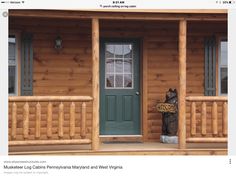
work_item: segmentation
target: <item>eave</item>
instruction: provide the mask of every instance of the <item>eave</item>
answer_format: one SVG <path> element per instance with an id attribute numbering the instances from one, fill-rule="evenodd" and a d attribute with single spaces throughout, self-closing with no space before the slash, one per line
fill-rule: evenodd
<path id="1" fill-rule="evenodd" d="M 64 10 L 10 10 L 9 15 L 10 13 L 10 17 L 14 17 L 37 18 L 49 18 L 72 19 L 91 19 L 95 18 L 100 19 L 125 20 L 159 20 L 166 21 L 164 20 L 175 21 L 181 20 L 196 21 L 227 21 L 227 13 L 197 13 L 196 11 L 193 13 L 189 13 L 185 12 L 180 14 L 177 10 L 175 13 L 171 12 L 135 12 L 137 13 L 131 12 L 110 12 L 86 11 Z"/>

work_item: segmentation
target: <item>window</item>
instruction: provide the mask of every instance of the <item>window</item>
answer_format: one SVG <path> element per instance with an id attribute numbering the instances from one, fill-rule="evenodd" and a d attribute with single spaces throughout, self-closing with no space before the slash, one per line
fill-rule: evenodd
<path id="1" fill-rule="evenodd" d="M 204 68 L 204 73 L 205 77 L 204 79 L 205 83 L 204 84 L 205 88 L 204 93 L 205 96 L 215 96 L 216 94 L 216 82 L 217 78 L 216 73 L 216 40 L 215 36 L 209 36 L 205 38 L 204 43 L 204 48 L 205 46 L 204 53 L 204 63 L 205 61 Z"/>
<path id="2" fill-rule="evenodd" d="M 8 88 L 9 95 L 17 95 L 17 61 L 16 38 L 14 35 L 10 35 L 12 36 L 9 36 L 8 43 L 9 46 L 8 47 L 9 56 L 8 61 L 8 70 L 9 76 L 8 74 L 9 79 Z"/>
<path id="3" fill-rule="evenodd" d="M 106 44 L 106 50 L 105 59 L 106 63 L 105 74 L 106 79 L 105 88 L 110 89 L 132 89 L 133 87 L 133 45 L 131 44 L 123 44 L 109 43 L 111 44 Z"/>
<path id="4" fill-rule="evenodd" d="M 220 95 L 224 95 L 228 93 L 228 53 L 227 42 L 228 44 L 227 39 L 226 41 L 225 39 L 220 41 L 220 46 L 219 69 L 219 93 Z"/>

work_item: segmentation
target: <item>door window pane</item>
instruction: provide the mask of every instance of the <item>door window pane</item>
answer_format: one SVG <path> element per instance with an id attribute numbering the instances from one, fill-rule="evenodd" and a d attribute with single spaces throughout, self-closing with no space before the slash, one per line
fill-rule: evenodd
<path id="1" fill-rule="evenodd" d="M 107 73 L 111 73 L 109 74 L 114 73 L 114 61 L 115 60 L 110 59 L 106 60 L 106 69 Z"/>
<path id="2" fill-rule="evenodd" d="M 115 87 L 114 86 L 114 75 L 106 75 L 106 87 L 111 88 Z"/>
<path id="3" fill-rule="evenodd" d="M 117 59 L 115 63 L 115 72 L 118 73 L 123 73 L 123 59 Z"/>
<path id="4" fill-rule="evenodd" d="M 105 72 L 106 80 L 105 87 L 108 88 L 117 88 L 121 89 L 122 88 L 126 89 L 133 88 L 133 50 L 132 52 L 133 47 L 132 44 L 128 44 L 126 43 L 122 44 L 118 43 L 108 43 L 110 44 L 106 44 L 105 49 L 106 47 L 105 62 Z"/>
<path id="5" fill-rule="evenodd" d="M 132 45 L 124 45 L 124 58 L 132 58 L 132 53 L 133 55 L 132 50 Z"/>
<path id="6" fill-rule="evenodd" d="M 114 45 L 106 45 L 106 49 L 105 56 L 107 58 L 114 58 Z"/>
<path id="7" fill-rule="evenodd" d="M 123 58 L 123 45 L 115 45 L 115 58 Z"/>
<path id="8" fill-rule="evenodd" d="M 131 74 L 132 74 L 132 60 L 125 60 L 124 63 L 124 73 L 128 74 L 126 73 Z"/>
<path id="9" fill-rule="evenodd" d="M 132 87 L 132 75 L 130 74 L 125 74 L 124 77 L 124 87 L 128 88 L 126 87 Z"/>
<path id="10" fill-rule="evenodd" d="M 116 79 L 115 86 L 117 88 L 122 88 L 123 86 L 123 75 L 116 75 Z"/>

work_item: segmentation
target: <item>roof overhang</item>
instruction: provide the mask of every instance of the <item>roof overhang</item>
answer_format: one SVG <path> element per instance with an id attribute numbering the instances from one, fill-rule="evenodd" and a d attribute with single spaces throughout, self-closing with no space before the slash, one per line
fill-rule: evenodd
<path id="1" fill-rule="evenodd" d="M 194 13 L 207 14 L 227 14 L 228 10 L 226 9 L 120 9 L 90 9 L 89 11 L 98 12 L 127 12 L 144 13 L 189 13 L 196 14 Z M 89 10 L 78 10 L 81 11 L 87 11 Z"/>
<path id="2" fill-rule="evenodd" d="M 151 11 L 146 11 L 140 12 L 142 11 L 134 12 L 136 11 L 131 12 L 119 11 L 101 11 L 95 10 L 97 11 L 90 10 L 92 11 L 78 10 L 10 10 L 9 13 L 11 17 L 17 17 L 40 18 L 51 18 L 74 19 L 89 19 L 96 18 L 100 19 L 123 20 L 178 20 L 201 21 L 227 21 L 227 11 L 219 10 L 200 10 L 196 11 L 187 10 L 183 11 L 179 10 L 155 10 L 155 12 Z"/>

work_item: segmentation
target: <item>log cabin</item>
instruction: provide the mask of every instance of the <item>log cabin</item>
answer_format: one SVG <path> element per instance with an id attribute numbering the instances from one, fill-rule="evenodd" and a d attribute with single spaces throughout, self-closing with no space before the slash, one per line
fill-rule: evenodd
<path id="1" fill-rule="evenodd" d="M 9 10 L 9 16 L 9 145 L 10 149 L 9 154 L 76 154 L 98 154 L 123 155 L 128 154 L 151 155 L 227 155 L 227 25 L 227 10 L 128 10 L 124 11 L 84 10 Z M 156 104 L 165 100 L 166 91 L 170 88 L 177 89 L 178 93 L 178 144 L 160 144 L 160 139 L 162 123 L 162 115 L 156 111 Z"/>

